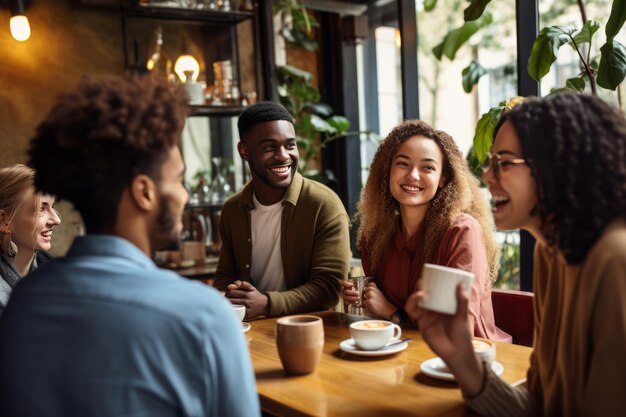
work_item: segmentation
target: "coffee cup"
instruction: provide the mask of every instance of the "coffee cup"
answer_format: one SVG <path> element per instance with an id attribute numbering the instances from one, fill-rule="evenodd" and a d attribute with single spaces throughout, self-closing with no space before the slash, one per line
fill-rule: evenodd
<path id="1" fill-rule="evenodd" d="M 479 358 L 486 363 L 491 364 L 495 360 L 496 354 L 496 349 L 495 344 L 489 341 L 477 338 L 473 338 L 472 343 L 474 351 Z"/>
<path id="2" fill-rule="evenodd" d="M 364 350 L 371 351 L 380 349 L 393 340 L 399 340 L 402 334 L 401 328 L 397 325 L 385 320 L 364 320 L 350 324 L 350 333 L 357 348 Z"/>
<path id="3" fill-rule="evenodd" d="M 232 304 L 233 309 L 235 312 L 240 321 L 243 321 L 244 318 L 246 313 L 246 307 L 242 305 Z"/>
<path id="4" fill-rule="evenodd" d="M 367 285 L 373 278 L 369 276 L 358 276 L 354 277 L 349 277 L 348 279 L 353 285 L 354 290 L 358 292 L 359 301 L 348 305 L 348 314 L 362 315 L 366 315 L 365 309 L 363 305 L 363 301 L 364 290 Z"/>
<path id="5" fill-rule="evenodd" d="M 288 374 L 299 375 L 308 374 L 314 372 L 321 358 L 324 345 L 324 335 L 323 322 L 320 317 L 307 315 L 297 315 L 279 318 L 276 323 L 276 340 L 278 353 L 284 369 Z"/>
<path id="6" fill-rule="evenodd" d="M 423 267 L 421 279 L 421 288 L 424 293 L 424 297 L 418 305 L 422 308 L 446 314 L 455 314 L 457 309 L 456 289 L 459 283 L 463 283 L 463 289 L 467 293 L 471 291 L 472 284 L 474 277 L 473 273 L 454 268 L 425 263 Z"/>

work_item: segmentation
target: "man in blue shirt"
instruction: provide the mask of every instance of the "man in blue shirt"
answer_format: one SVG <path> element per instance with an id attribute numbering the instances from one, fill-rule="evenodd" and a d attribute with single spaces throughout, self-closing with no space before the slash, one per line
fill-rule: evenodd
<path id="1" fill-rule="evenodd" d="M 177 144 L 186 114 L 185 98 L 181 92 L 148 78 L 101 77 L 84 80 L 75 91 L 61 96 L 44 122 L 38 128 L 29 151 L 32 166 L 36 169 L 36 188 L 72 202 L 84 219 L 88 235 L 76 239 L 66 257 L 46 264 L 17 285 L 0 323 L 0 415 L 5 416 L 258 416 L 260 412 L 254 377 L 241 326 L 228 302 L 216 290 L 157 268 L 150 258 L 155 250 L 177 247 L 182 226 L 181 217 L 188 195 L 183 185 L 184 164 Z"/>

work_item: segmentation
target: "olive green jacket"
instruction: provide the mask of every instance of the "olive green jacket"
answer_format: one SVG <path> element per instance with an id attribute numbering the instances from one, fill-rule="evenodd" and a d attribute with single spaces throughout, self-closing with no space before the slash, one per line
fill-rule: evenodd
<path id="1" fill-rule="evenodd" d="M 335 306 L 339 299 L 340 281 L 347 277 L 351 255 L 349 239 L 349 218 L 341 201 L 333 191 L 320 183 L 307 179 L 296 173 L 282 201 L 281 250 L 285 282 L 287 290 L 282 292 L 272 291 L 268 292 L 270 316 L 285 315 L 324 309 Z M 253 208 L 253 185 L 251 181 L 238 193 L 227 201 L 222 209 L 219 228 L 222 243 L 214 286 L 221 290 L 238 279 L 253 282 L 250 275 L 252 253 L 250 212 Z"/>

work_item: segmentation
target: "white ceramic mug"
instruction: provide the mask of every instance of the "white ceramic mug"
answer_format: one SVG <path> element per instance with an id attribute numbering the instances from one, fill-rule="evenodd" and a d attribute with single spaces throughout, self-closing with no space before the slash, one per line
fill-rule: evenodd
<path id="1" fill-rule="evenodd" d="M 204 94 L 205 84 L 201 82 L 191 81 L 182 84 L 187 93 L 189 97 L 189 104 L 196 105 L 201 105 L 205 103 L 205 98 Z"/>
<path id="2" fill-rule="evenodd" d="M 391 341 L 399 340 L 402 334 L 401 328 L 397 325 L 388 321 L 382 320 L 363 320 L 350 324 L 350 333 L 355 344 L 359 349 L 371 351 L 380 349 Z"/>
<path id="3" fill-rule="evenodd" d="M 244 318 L 246 313 L 246 307 L 242 305 L 231 304 L 236 314 L 240 321 L 243 321 Z"/>
<path id="4" fill-rule="evenodd" d="M 423 267 L 421 279 L 421 288 L 425 295 L 419 306 L 426 309 L 447 314 L 455 314 L 457 309 L 456 289 L 459 283 L 463 283 L 463 289 L 468 294 L 471 290 L 472 284 L 474 277 L 473 273 L 454 268 L 425 263 Z"/>

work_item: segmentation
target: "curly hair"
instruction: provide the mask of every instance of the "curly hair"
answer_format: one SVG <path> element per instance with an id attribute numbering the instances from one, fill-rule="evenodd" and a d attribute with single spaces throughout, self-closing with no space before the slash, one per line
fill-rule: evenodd
<path id="1" fill-rule="evenodd" d="M 392 160 L 402 143 L 413 136 L 424 136 L 435 141 L 444 154 L 444 158 L 442 175 L 446 178 L 445 186 L 440 188 L 431 201 L 423 223 L 425 234 L 425 245 L 423 253 L 417 254 L 418 266 L 421 270 L 422 263 L 433 261 L 443 235 L 459 214 L 464 213 L 471 215 L 478 221 L 483 231 L 486 246 L 491 279 L 495 280 L 499 266 L 499 249 L 495 239 L 493 222 L 486 198 L 480 191 L 479 182 L 471 173 L 458 147 L 451 136 L 444 132 L 434 129 L 424 122 L 417 120 L 407 120 L 394 128 L 380 145 L 373 159 L 370 169 L 370 173 L 358 204 L 355 219 L 360 221 L 357 239 L 360 249 L 366 245 L 371 262 L 371 270 L 375 272 L 392 240 L 397 228 L 397 213 L 400 206 L 391 193 L 389 181 Z"/>
<path id="2" fill-rule="evenodd" d="M 542 232 L 547 242 L 561 251 L 569 264 L 577 264 L 582 262 L 607 225 L 618 218 L 626 219 L 626 120 L 618 111 L 600 99 L 592 96 L 569 93 L 562 93 L 542 99 L 533 98 L 528 100 L 504 114 L 499 122 L 495 134 L 506 120 L 512 124 L 519 138 L 524 158 L 528 161 L 537 185 L 538 203 L 534 210 L 540 219 Z"/>
<path id="3" fill-rule="evenodd" d="M 117 209 L 122 192 L 130 183 L 133 177 L 142 174 L 148 175 L 156 181 L 160 182 L 160 168 L 170 149 L 178 143 L 187 113 L 187 97 L 182 89 L 174 88 L 148 77 L 132 76 L 121 76 L 85 77 L 76 89 L 59 97 L 47 117 L 38 127 L 29 149 L 30 163 L 36 170 L 35 185 L 38 190 L 72 202 L 81 214 L 89 232 L 100 233 L 110 231 L 117 219 Z"/>

